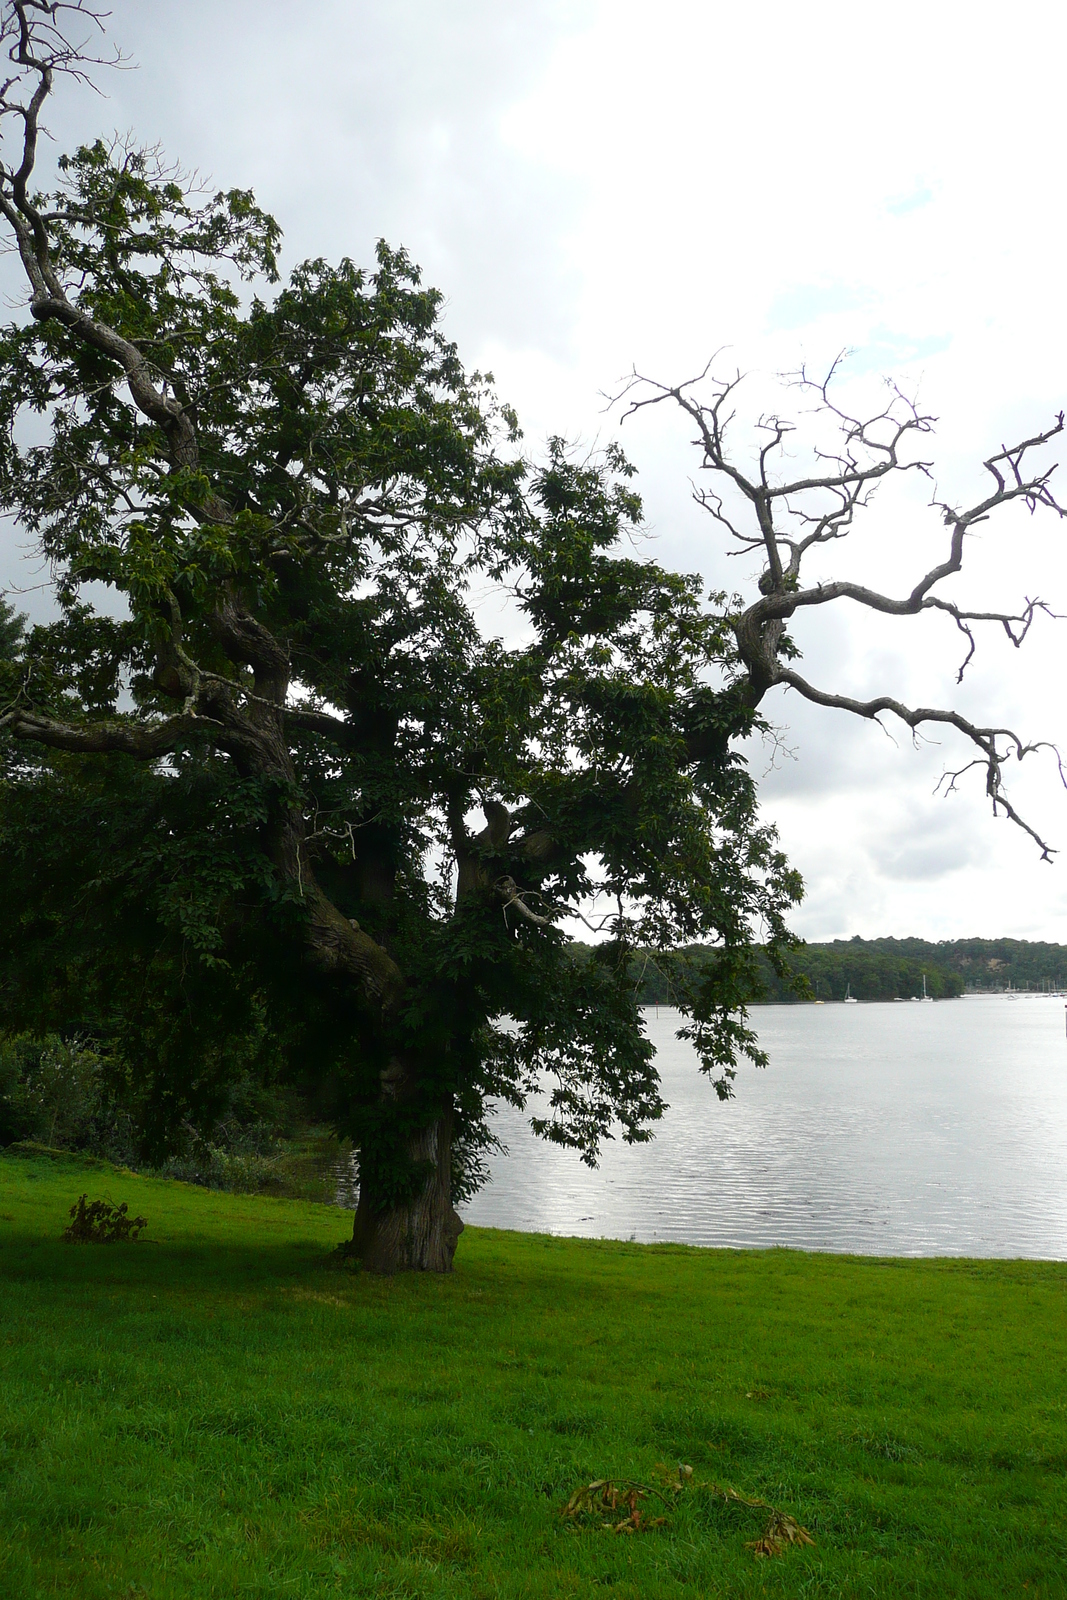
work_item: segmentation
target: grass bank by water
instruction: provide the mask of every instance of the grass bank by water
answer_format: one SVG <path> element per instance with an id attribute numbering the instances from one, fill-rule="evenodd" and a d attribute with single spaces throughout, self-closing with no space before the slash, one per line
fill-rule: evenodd
<path id="1" fill-rule="evenodd" d="M 888 1596 L 1061 1596 L 1067 1591 L 1067 1270 L 1058 1264 L 888 1260 L 635 1246 L 467 1230 L 452 1278 L 379 1280 L 329 1267 L 326 1253 L 346 1232 L 346 1215 L 313 1203 L 213 1193 L 77 1161 L 8 1152 L 0 1157 L 0 1593 L 2 1597 L 221 1596 L 529 1597 Z M 691 1463 L 695 1479 L 661 1529 L 631 1535 L 573 1529 L 558 1513 L 577 1484 L 606 1476 L 649 1481 L 658 1461 Z M 138 1244 L 99 1246 L 60 1243 L 68 1207 L 82 1191 L 126 1201 L 150 1223 Z M 816 1545 L 758 1561 L 746 1544 L 760 1536 L 768 1515 L 698 1485 L 722 1483 L 788 1511 L 812 1532 Z"/>

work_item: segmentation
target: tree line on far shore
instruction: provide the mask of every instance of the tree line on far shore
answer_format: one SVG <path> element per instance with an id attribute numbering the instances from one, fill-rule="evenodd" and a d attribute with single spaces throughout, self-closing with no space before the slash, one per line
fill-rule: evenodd
<path id="1" fill-rule="evenodd" d="M 936 999 L 958 997 L 970 989 L 988 992 L 1010 989 L 1037 991 L 1067 988 L 1067 946 L 1010 939 L 969 939 L 933 942 L 915 938 L 856 939 L 808 944 L 798 947 L 789 957 L 790 976 L 778 976 L 765 956 L 759 961 L 763 992 L 751 999 L 782 1003 L 844 1000 L 847 991 L 857 1000 L 906 1000 L 922 995 L 924 973 L 927 993 Z M 634 973 L 640 979 L 642 1004 L 671 1005 L 678 971 L 657 954 L 640 952 L 633 957 Z M 694 945 L 678 952 L 673 959 L 683 970 L 694 969 L 715 958 L 713 951 Z"/>

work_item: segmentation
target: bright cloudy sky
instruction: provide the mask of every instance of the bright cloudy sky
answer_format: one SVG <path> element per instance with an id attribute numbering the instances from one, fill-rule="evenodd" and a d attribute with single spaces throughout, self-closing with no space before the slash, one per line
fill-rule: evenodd
<path id="1" fill-rule="evenodd" d="M 1000 444 L 1044 428 L 1067 399 L 1063 274 L 1061 75 L 1067 26 L 1062 8 L 1023 0 L 1012 9 L 907 0 L 892 7 L 613 0 L 231 0 L 115 0 L 110 28 L 138 69 L 102 80 L 107 99 L 68 90 L 51 115 L 58 145 L 127 128 L 209 174 L 220 186 L 251 185 L 285 227 L 287 264 L 313 254 L 368 260 L 379 235 L 406 246 L 448 298 L 447 323 L 468 365 L 488 366 L 522 418 L 531 451 L 552 431 L 592 443 L 621 432 L 603 397 L 632 368 L 673 383 L 724 349 L 720 368 L 750 371 L 755 404 L 772 374 L 853 350 L 841 396 L 860 404 L 883 374 L 896 380 L 941 419 L 932 447 L 941 498 L 963 504 L 984 493 L 981 460 Z M 1029 757 L 1011 796 L 1063 855 L 1051 869 L 1019 831 L 992 818 L 976 781 L 947 801 L 932 792 L 943 766 L 968 758 L 963 745 L 913 743 L 777 691 L 764 705 L 789 754 L 753 749 L 766 809 L 809 888 L 794 925 L 810 939 L 877 935 L 1067 937 L 1067 798 L 1052 758 Z M 944 617 L 889 623 L 843 605 L 796 626 L 806 675 L 823 687 L 862 696 L 883 691 L 1067 744 L 1062 672 L 1067 623 L 1044 622 L 1019 653 L 990 630 L 961 690 L 954 683 L 959 638 Z M 660 408 L 620 427 L 645 497 L 651 549 L 659 559 L 751 593 L 756 564 L 724 560 L 722 539 L 688 494 L 696 463 L 682 418 Z M 950 596 L 976 606 L 1004 606 L 1038 595 L 1067 613 L 1066 529 L 1048 515 L 985 525 Z M 903 593 L 943 548 L 944 531 L 921 491 L 905 486 L 820 573 L 864 577 Z M 0 556 L 0 585 L 26 575 L 11 534 Z"/>

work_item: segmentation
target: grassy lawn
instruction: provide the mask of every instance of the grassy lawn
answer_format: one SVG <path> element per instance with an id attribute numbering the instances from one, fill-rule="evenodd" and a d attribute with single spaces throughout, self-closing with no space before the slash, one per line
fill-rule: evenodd
<path id="1" fill-rule="evenodd" d="M 347 1215 L 314 1203 L 217 1194 L 76 1160 L 0 1154 L 0 1596 L 168 1596 L 568 1597 L 849 1596 L 1060 1596 L 1067 1591 L 1067 1265 L 893 1260 L 645 1247 L 467 1230 L 452 1278 L 379 1280 L 330 1267 L 326 1253 L 348 1230 Z M 695 1475 L 662 1528 L 630 1534 L 575 1528 L 559 1515 L 573 1488 L 601 1476 L 649 1481 L 658 1462 L 691 1464 Z M 141 1242 L 107 1246 L 60 1243 L 68 1208 L 81 1192 L 127 1201 L 150 1222 Z M 708 1484 L 726 1484 L 792 1514 L 817 1541 L 759 1561 L 745 1545 L 762 1535 L 768 1513 L 717 1494 Z"/>

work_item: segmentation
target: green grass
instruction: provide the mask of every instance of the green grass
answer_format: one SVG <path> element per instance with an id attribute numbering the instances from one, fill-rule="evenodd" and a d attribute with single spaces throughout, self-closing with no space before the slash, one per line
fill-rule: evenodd
<path id="1" fill-rule="evenodd" d="M 196 1596 L 564 1597 L 853 1596 L 1056 1596 L 1067 1593 L 1067 1267 L 1055 1264 L 891 1260 L 645 1247 L 467 1230 L 452 1278 L 377 1280 L 327 1265 L 349 1218 L 325 1205 L 208 1192 L 76 1160 L 8 1153 L 0 1157 L 0 1596 Z M 659 1461 L 692 1463 L 696 1479 L 730 1483 L 791 1513 L 815 1535 L 816 1546 L 758 1562 L 745 1544 L 761 1534 L 765 1514 L 691 1488 L 664 1528 L 631 1536 L 568 1527 L 558 1511 L 577 1484 L 606 1475 L 647 1480 Z M 144 1241 L 111 1247 L 60 1243 L 68 1207 L 82 1191 L 126 1201 L 150 1220 Z"/>

